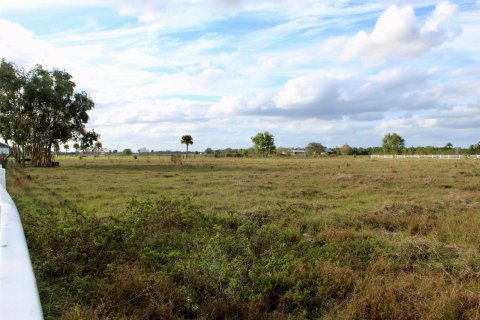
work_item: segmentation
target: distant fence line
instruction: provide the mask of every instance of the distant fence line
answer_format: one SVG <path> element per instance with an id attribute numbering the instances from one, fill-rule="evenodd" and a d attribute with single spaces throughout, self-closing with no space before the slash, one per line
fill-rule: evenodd
<path id="1" fill-rule="evenodd" d="M 373 159 L 417 159 L 421 158 L 436 159 L 480 159 L 480 155 L 371 155 L 370 158 Z"/>

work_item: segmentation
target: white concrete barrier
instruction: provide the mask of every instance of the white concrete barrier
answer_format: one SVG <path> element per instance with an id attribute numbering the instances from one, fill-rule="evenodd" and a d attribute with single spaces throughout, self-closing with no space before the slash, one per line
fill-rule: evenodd
<path id="1" fill-rule="evenodd" d="M 5 169 L 0 167 L 0 184 L 5 190 L 6 188 L 6 171 Z"/>
<path id="2" fill-rule="evenodd" d="M 24 234 L 23 229 L 18 211 L 14 203 L 5 188 L 5 170 L 1 168 L 0 177 L 0 214 L 0 319 L 4 320 L 37 319 L 43 319 L 43 315 L 42 311 L 35 279 Z"/>

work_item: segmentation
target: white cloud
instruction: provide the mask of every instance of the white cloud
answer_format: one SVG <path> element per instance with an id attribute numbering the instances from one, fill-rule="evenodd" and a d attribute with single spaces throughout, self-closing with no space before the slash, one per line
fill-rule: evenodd
<path id="1" fill-rule="evenodd" d="M 456 106 L 450 109 L 445 110 L 428 115 L 424 118 L 436 121 L 435 122 L 435 126 L 440 128 L 457 129 L 462 129 L 466 130 L 471 129 L 476 129 L 480 128 L 480 102 L 467 106 Z"/>
<path id="2" fill-rule="evenodd" d="M 223 96 L 218 103 L 211 105 L 206 116 L 211 117 L 220 117 L 237 114 L 243 114 L 257 110 L 263 110 L 267 109 L 271 107 L 271 101 L 267 95 L 255 94 L 246 94 L 242 95 L 231 95 Z"/>
<path id="3" fill-rule="evenodd" d="M 422 28 L 421 33 L 433 32 L 435 33 L 445 27 L 452 18 L 457 12 L 458 9 L 456 5 L 452 4 L 447 1 L 445 1 L 438 4 L 435 9 Z"/>
<path id="4" fill-rule="evenodd" d="M 345 37 L 334 38 L 325 44 L 324 50 L 341 50 L 341 57 L 345 60 L 350 60 L 359 58 L 364 62 L 368 64 L 381 64 L 390 59 L 403 59 L 418 56 L 435 47 L 439 46 L 458 35 L 458 28 L 451 26 L 450 21 L 457 11 L 457 6 L 448 2 L 443 2 L 438 4 L 423 26 L 418 25 L 416 16 L 413 7 L 408 5 L 401 7 L 394 5 L 388 8 L 378 19 L 372 32 L 361 31 L 351 38 Z"/>
<path id="5" fill-rule="evenodd" d="M 333 78 L 326 79 L 318 76 L 308 76 L 289 80 L 281 89 L 278 93 L 275 99 L 275 102 L 278 108 L 283 109 L 292 109 L 299 108 L 324 101 L 336 98 L 337 80 Z"/>
<path id="6" fill-rule="evenodd" d="M 438 126 L 438 119 L 432 118 L 421 118 L 417 120 L 417 122 L 421 127 L 428 128 L 432 128 Z"/>
<path id="7" fill-rule="evenodd" d="M 430 89 L 432 85 L 429 81 L 429 73 L 408 69 L 395 68 L 382 71 L 376 74 L 369 76 L 353 73 L 340 75 L 326 74 L 321 76 L 317 75 L 309 75 L 290 79 L 274 93 L 259 96 L 254 94 L 231 96 L 226 96 L 218 103 L 209 108 L 210 116 L 254 115 L 273 116 L 289 118 L 299 118 L 338 119 L 344 117 L 357 121 L 369 121 L 382 119 L 386 112 L 417 112 L 421 110 L 437 109 L 441 108 L 438 102 L 431 96 Z M 438 90 L 443 90 L 440 86 Z"/>
<path id="8" fill-rule="evenodd" d="M 394 120 L 389 120 L 381 122 L 377 129 L 384 133 L 393 132 L 402 132 L 412 127 L 412 123 L 406 119 L 392 119 Z"/>
<path id="9" fill-rule="evenodd" d="M 0 19 L 0 56 L 10 61 L 14 60 L 16 62 L 22 64 L 32 65 L 45 59 L 52 50 L 51 46 L 47 42 L 35 40 L 31 32 L 20 25 L 9 21 Z"/>

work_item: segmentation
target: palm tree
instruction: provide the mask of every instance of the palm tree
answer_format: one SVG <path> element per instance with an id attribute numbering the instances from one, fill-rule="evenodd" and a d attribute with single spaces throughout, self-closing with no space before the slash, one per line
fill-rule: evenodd
<path id="1" fill-rule="evenodd" d="M 66 160 L 68 149 L 69 149 L 69 145 L 67 144 L 66 144 L 63 146 L 65 150 L 65 158 Z"/>
<path id="2" fill-rule="evenodd" d="M 78 154 L 78 152 L 80 148 L 80 145 L 77 143 L 76 142 L 73 146 L 73 147 L 76 151 L 77 156 Z"/>
<path id="3" fill-rule="evenodd" d="M 181 144 L 185 144 L 186 146 L 186 151 L 187 149 L 186 155 L 188 158 L 188 146 L 193 144 L 193 139 L 191 135 L 185 135 L 181 137 Z"/>
<path id="4" fill-rule="evenodd" d="M 102 143 L 98 141 L 98 142 L 95 143 L 95 148 L 97 152 L 97 157 L 99 157 L 99 153 L 100 153 L 102 147 Z"/>

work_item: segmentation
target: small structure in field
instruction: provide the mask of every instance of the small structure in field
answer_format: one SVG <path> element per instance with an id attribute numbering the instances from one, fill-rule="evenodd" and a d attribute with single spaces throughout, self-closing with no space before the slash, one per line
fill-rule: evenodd
<path id="1" fill-rule="evenodd" d="M 324 152 L 320 153 L 323 155 L 332 156 L 337 156 L 337 150 L 333 148 L 326 148 Z"/>
<path id="2" fill-rule="evenodd" d="M 305 150 L 301 149 L 292 149 L 291 151 L 290 149 L 290 154 L 295 156 L 304 155 L 305 155 Z"/>
<path id="3" fill-rule="evenodd" d="M 171 161 L 176 165 L 183 165 L 182 158 L 181 154 L 177 154 L 179 153 L 175 154 L 171 154 Z"/>

